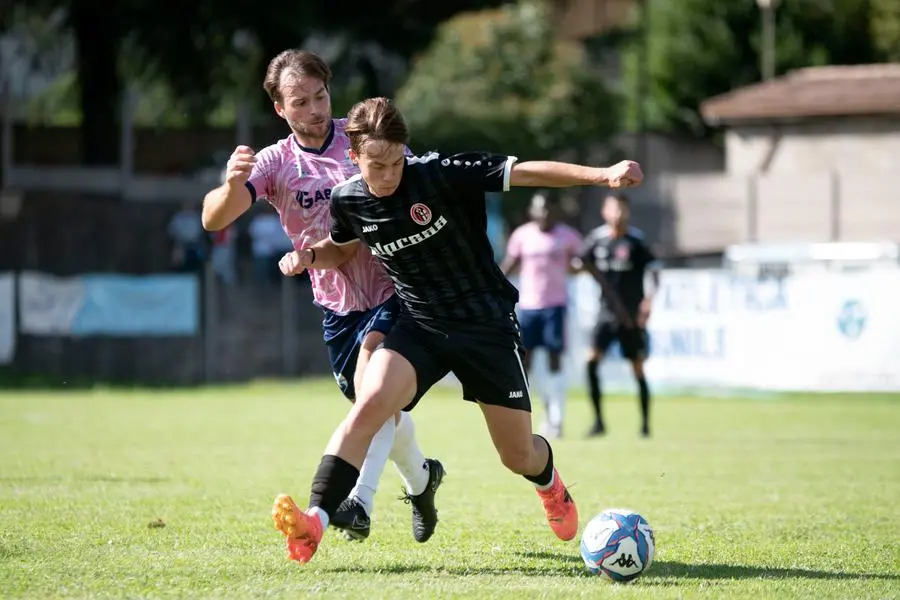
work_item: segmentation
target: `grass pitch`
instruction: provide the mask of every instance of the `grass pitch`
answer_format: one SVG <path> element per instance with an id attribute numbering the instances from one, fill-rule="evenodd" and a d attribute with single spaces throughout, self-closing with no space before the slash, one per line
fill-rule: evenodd
<path id="1" fill-rule="evenodd" d="M 561 543 L 551 534 L 532 486 L 501 468 L 479 413 L 452 388 L 436 389 L 413 411 L 425 455 L 441 458 L 449 473 L 438 495 L 441 522 L 433 539 L 423 546 L 412 541 L 409 508 L 399 501 L 399 479 L 389 465 L 377 497 L 372 536 L 364 543 L 349 543 L 330 531 L 312 563 L 302 566 L 286 560 L 281 536 L 272 528 L 269 514 L 274 495 L 286 491 L 302 503 L 329 434 L 348 408 L 330 380 L 166 391 L 1 392 L 0 397 L 0 597 L 9 598 L 235 598 L 320 596 L 327 598 L 686 598 L 900 598 L 900 396 L 795 396 L 772 400 L 662 398 L 654 406 L 654 438 L 639 439 L 636 399 L 615 398 L 607 402 L 607 438 L 584 441 L 589 407 L 582 394 L 571 395 L 566 439 L 554 443 L 556 461 L 579 506 L 583 524 L 602 508 L 624 506 L 639 510 L 654 528 L 658 545 L 655 564 L 642 578 L 628 585 L 607 584 L 583 571 L 576 541 Z"/>

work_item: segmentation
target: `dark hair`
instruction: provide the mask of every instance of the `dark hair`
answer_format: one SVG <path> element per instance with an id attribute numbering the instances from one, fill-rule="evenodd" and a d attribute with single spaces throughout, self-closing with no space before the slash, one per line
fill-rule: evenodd
<path id="1" fill-rule="evenodd" d="M 280 88 L 281 79 L 284 72 L 288 71 L 297 76 L 313 77 L 321 80 L 328 89 L 332 75 L 328 64 L 316 54 L 306 51 L 295 49 L 290 49 L 282 52 L 270 61 L 266 73 L 263 86 L 267 94 L 273 102 L 282 102 L 283 98 Z"/>
<path id="2" fill-rule="evenodd" d="M 382 97 L 366 99 L 354 105 L 349 112 L 345 132 L 349 139 L 351 148 L 355 153 L 360 154 L 367 141 L 382 141 L 407 145 L 409 138 L 408 129 L 401 113 L 392 100 Z"/>
<path id="3" fill-rule="evenodd" d="M 610 199 L 614 199 L 624 206 L 630 206 L 630 201 L 629 197 L 625 194 L 621 192 L 611 192 L 606 195 L 604 201 Z"/>
<path id="4" fill-rule="evenodd" d="M 543 198 L 545 201 L 545 206 L 548 208 L 555 207 L 559 207 L 561 203 L 560 202 L 559 192 L 557 190 L 550 188 L 539 188 L 534 191 L 530 203 L 530 207 L 535 206 L 538 198 Z"/>

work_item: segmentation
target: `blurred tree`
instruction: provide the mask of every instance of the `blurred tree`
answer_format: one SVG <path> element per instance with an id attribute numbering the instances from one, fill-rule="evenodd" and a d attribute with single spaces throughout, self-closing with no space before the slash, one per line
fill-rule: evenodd
<path id="1" fill-rule="evenodd" d="M 882 54 L 884 59 L 889 61 L 900 62 L 900 2 L 896 0 L 870 0 L 872 5 L 871 30 L 875 45 Z"/>
<path id="2" fill-rule="evenodd" d="M 580 46 L 557 41 L 547 9 L 541 1 L 525 0 L 517 5 L 458 16 L 441 26 L 433 43 L 415 63 L 405 84 L 397 93 L 418 149 L 434 146 L 449 152 L 477 148 L 488 150 L 514 152 L 521 158 L 550 155 L 562 150 L 576 148 L 614 131 L 616 122 L 615 99 L 602 82 L 587 66 Z"/>
<path id="3" fill-rule="evenodd" d="M 494 10 L 461 15 L 443 24 L 428 50 L 416 60 L 409 77 L 396 96 L 411 130 L 413 148 L 419 153 L 435 147 L 445 152 L 483 150 L 514 154 L 521 159 L 546 158 L 565 152 L 583 161 L 587 146 L 610 135 L 617 127 L 616 99 L 586 62 L 581 45 L 559 41 L 553 29 L 553 21 L 545 3 L 533 0 L 524 0 L 518 4 Z M 527 192 L 514 190 L 502 197 L 507 217 L 519 213 Z"/>
<path id="4" fill-rule="evenodd" d="M 247 97 L 264 99 L 261 90 L 262 71 L 268 59 L 285 48 L 301 46 L 312 33 L 346 39 L 346 45 L 371 43 L 406 60 L 427 44 L 439 22 L 461 10 L 501 4 L 504 0 L 461 0 L 451 3 L 392 0 L 379 3 L 374 11 L 371 2 L 352 0 L 343 3 L 307 2 L 285 9 L 269 9 L 249 0 L 234 0 L 226 5 L 212 0 L 196 0 L 188 3 L 166 0 L 29 0 L 28 9 L 36 14 L 48 14 L 55 9 L 64 9 L 76 43 L 78 89 L 80 96 L 83 155 L 87 164 L 110 164 L 118 161 L 118 128 L 123 80 L 137 77 L 155 96 L 164 97 L 184 114 L 184 124 L 205 124 L 218 117 L 223 99 Z M 392 93 L 381 85 L 375 61 L 355 52 L 356 68 L 364 73 L 362 92 Z M 161 92 L 157 84 L 164 82 L 169 92 Z M 1 12 L 0 19 L 8 21 L 7 12 Z"/>
<path id="5" fill-rule="evenodd" d="M 711 133 L 703 123 L 698 111 L 700 103 L 711 96 L 760 81 L 760 12 L 754 0 L 680 0 L 676 2 L 661 0 L 646 0 L 643 13 L 636 16 L 636 34 L 623 52 L 623 88 L 629 100 L 626 122 L 631 129 L 638 127 L 640 108 L 638 102 L 642 101 L 646 126 L 651 130 L 705 135 Z M 877 62 L 881 57 L 870 34 L 871 0 L 795 0 L 780 3 L 777 12 L 777 72 L 808 66 Z M 872 0 L 894 10 L 898 0 Z"/>

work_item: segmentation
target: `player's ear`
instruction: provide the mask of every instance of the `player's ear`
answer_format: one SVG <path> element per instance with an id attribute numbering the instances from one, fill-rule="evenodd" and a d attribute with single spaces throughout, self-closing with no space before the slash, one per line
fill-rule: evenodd
<path id="1" fill-rule="evenodd" d="M 284 113 L 284 108 L 279 102 L 275 101 L 273 104 L 274 109 L 277 115 L 282 118 L 285 118 Z"/>
<path id="2" fill-rule="evenodd" d="M 350 159 L 354 164 L 358 164 L 359 162 L 359 156 L 353 149 L 349 149 L 348 154 L 348 155 Z"/>

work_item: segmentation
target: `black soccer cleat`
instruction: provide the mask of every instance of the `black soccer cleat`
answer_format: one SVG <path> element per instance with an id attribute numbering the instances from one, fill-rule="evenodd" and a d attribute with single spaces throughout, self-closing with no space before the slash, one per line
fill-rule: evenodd
<path id="1" fill-rule="evenodd" d="M 604 424 L 601 420 L 596 420 L 593 426 L 587 433 L 587 438 L 593 437 L 597 437 L 601 436 L 605 434 L 605 429 Z"/>
<path id="2" fill-rule="evenodd" d="M 354 497 L 350 497 L 343 501 L 336 512 L 329 520 L 329 524 L 343 531 L 346 537 L 351 540 L 358 541 L 364 540 L 370 535 L 371 521 L 360 501 Z"/>
<path id="3" fill-rule="evenodd" d="M 434 502 L 435 494 L 445 475 L 445 471 L 442 464 L 437 459 L 425 459 L 429 469 L 429 479 L 425 489 L 421 494 L 415 496 L 405 493 L 401 499 L 412 506 L 412 526 L 414 539 L 420 543 L 426 542 L 433 536 L 438 520 L 438 513 Z"/>

